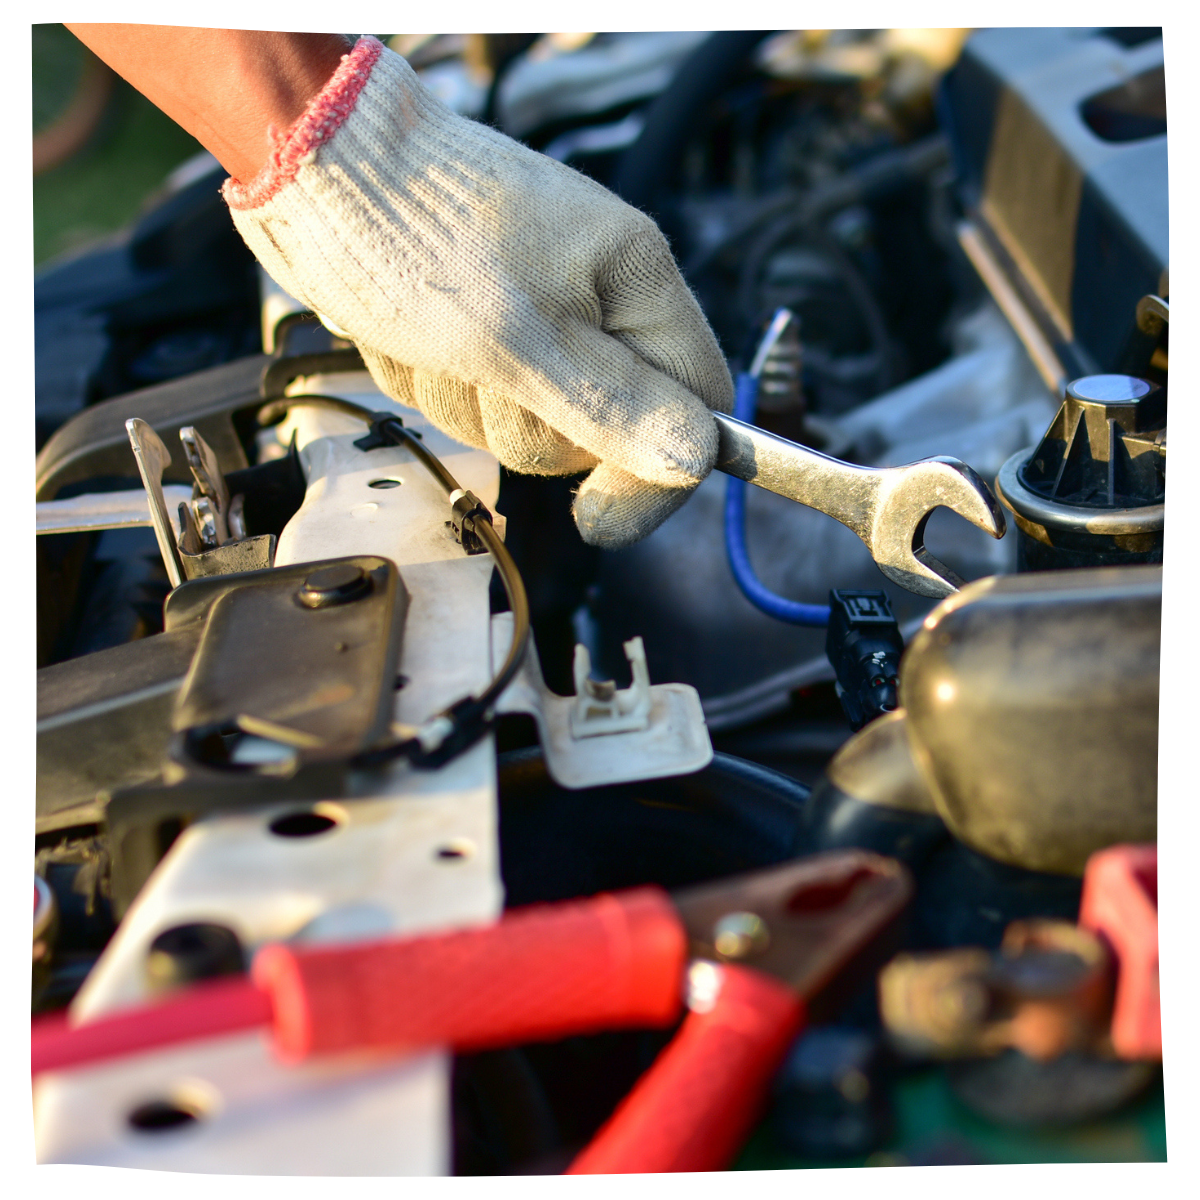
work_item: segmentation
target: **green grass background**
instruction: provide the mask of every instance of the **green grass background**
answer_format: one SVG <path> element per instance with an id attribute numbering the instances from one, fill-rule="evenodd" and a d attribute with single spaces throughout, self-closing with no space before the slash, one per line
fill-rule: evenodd
<path id="1" fill-rule="evenodd" d="M 202 150 L 198 142 L 133 89 L 118 79 L 100 125 L 86 146 L 69 160 L 33 179 L 35 266 L 84 247 L 117 232 L 136 217 L 173 169 Z M 80 77 L 84 53 L 82 45 L 61 25 L 32 25 L 33 87 L 33 130 L 47 126 L 68 104 Z"/>

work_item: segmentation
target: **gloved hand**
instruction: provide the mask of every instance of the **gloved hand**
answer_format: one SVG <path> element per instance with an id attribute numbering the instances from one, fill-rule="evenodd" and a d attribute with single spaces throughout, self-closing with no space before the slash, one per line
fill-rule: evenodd
<path id="1" fill-rule="evenodd" d="M 356 343 L 378 385 L 462 442 L 488 450 L 513 471 L 551 475 L 590 471 L 574 499 L 574 517 L 585 541 L 608 548 L 621 548 L 650 532 L 678 507 L 713 466 L 718 441 L 709 409 L 731 412 L 733 389 L 727 367 L 702 312 L 674 265 L 667 243 L 653 221 L 595 182 L 485 126 L 453 114 L 426 90 L 403 58 L 363 37 L 252 181 L 224 185 L 235 224 L 263 266 L 285 290 L 342 329 Z"/>

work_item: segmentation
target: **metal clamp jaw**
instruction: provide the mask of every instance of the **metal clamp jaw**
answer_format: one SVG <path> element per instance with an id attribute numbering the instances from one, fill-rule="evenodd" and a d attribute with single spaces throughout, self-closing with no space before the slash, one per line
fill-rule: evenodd
<path id="1" fill-rule="evenodd" d="M 127 420 L 126 428 L 149 501 L 151 521 L 169 579 L 175 588 L 188 579 L 263 569 L 274 565 L 275 536 L 268 534 L 248 538 L 243 517 L 243 496 L 231 496 L 215 454 L 194 426 L 184 426 L 179 433 L 194 481 L 192 499 L 178 503 L 178 534 L 168 512 L 162 480 L 163 473 L 172 461 L 169 451 L 152 426 L 138 417 Z"/>

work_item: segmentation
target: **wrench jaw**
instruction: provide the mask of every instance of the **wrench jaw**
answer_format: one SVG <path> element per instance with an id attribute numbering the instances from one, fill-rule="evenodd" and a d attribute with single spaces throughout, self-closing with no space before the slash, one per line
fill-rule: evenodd
<path id="1" fill-rule="evenodd" d="M 877 562 L 880 570 L 889 580 L 913 594 L 942 599 L 957 592 L 966 582 L 922 547 L 913 549 L 910 567 L 905 567 Z"/>
<path id="2" fill-rule="evenodd" d="M 966 582 L 925 548 L 924 535 L 932 511 L 944 506 L 999 540 L 1005 534 L 1007 525 L 1002 509 L 982 478 L 969 465 L 949 456 L 938 456 L 895 469 L 895 485 L 876 509 L 869 548 L 882 573 L 891 581 L 915 594 L 942 599 L 962 588 Z"/>
<path id="3" fill-rule="evenodd" d="M 983 478 L 969 464 L 950 456 L 936 456 L 924 461 L 946 468 L 944 495 L 933 507 L 942 506 L 948 507 L 996 539 L 1004 537 L 1007 526 L 1003 509 Z"/>

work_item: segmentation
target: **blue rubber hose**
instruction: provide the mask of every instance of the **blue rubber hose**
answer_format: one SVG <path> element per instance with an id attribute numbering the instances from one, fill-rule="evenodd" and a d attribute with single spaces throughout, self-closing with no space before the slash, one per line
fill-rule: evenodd
<path id="1" fill-rule="evenodd" d="M 752 604 L 767 615 L 788 623 L 813 627 L 823 627 L 829 623 L 830 610 L 827 605 L 809 604 L 790 600 L 771 591 L 763 585 L 754 572 L 747 553 L 745 531 L 745 498 L 746 482 L 731 476 L 727 481 L 724 521 L 726 547 L 732 573 L 741 591 Z M 757 377 L 744 373 L 738 376 L 733 416 L 750 424 L 754 420 L 759 382 Z"/>

